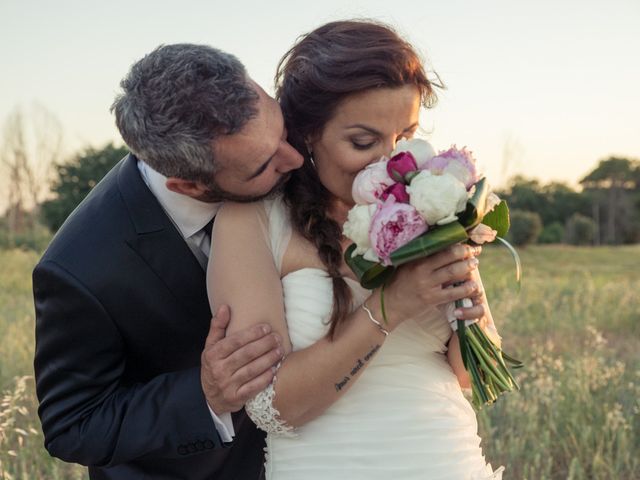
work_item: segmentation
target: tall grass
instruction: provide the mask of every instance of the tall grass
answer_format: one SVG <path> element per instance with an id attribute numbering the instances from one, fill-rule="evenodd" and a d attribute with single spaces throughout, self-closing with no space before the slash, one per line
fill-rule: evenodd
<path id="1" fill-rule="evenodd" d="M 508 467 L 507 478 L 535 480 L 560 479 L 627 480 L 640 479 L 640 353 L 638 348 L 640 327 L 640 247 L 596 248 L 555 247 L 530 248 L 523 251 L 524 275 L 521 294 L 515 294 L 508 255 L 495 248 L 487 248 L 481 258 L 481 266 L 493 314 L 504 336 L 505 350 L 512 352 L 525 362 L 525 368 L 516 375 L 522 387 L 521 392 L 503 396 L 495 405 L 480 412 L 479 419 L 486 454 L 489 460 Z"/>
<path id="2" fill-rule="evenodd" d="M 503 396 L 495 405 L 479 411 L 479 421 L 486 457 L 493 464 L 507 466 L 505 478 L 521 480 L 569 479 L 626 480 L 640 479 L 640 356 L 638 347 L 640 338 L 640 247 L 592 248 L 545 246 L 521 250 L 524 267 L 522 290 L 518 295 L 513 284 L 511 259 L 505 249 L 487 247 L 481 258 L 481 269 L 494 316 L 504 338 L 505 349 L 527 363 L 517 376 L 523 388 L 520 392 Z M 85 469 L 52 459 L 45 451 L 37 417 L 32 371 L 33 343 L 33 314 L 30 273 L 37 259 L 36 254 L 19 251 L 0 252 L 0 399 L 0 479 L 86 479 Z"/>
<path id="3" fill-rule="evenodd" d="M 0 280 L 0 480 L 18 480 L 51 479 L 70 480 L 87 478 L 86 469 L 75 465 L 66 464 L 50 457 L 43 447 L 44 442 L 36 412 L 37 406 L 32 369 L 34 345 L 34 317 L 30 275 L 38 257 L 35 253 L 20 250 L 4 251 L 0 250 L 0 264 L 2 271 Z"/>

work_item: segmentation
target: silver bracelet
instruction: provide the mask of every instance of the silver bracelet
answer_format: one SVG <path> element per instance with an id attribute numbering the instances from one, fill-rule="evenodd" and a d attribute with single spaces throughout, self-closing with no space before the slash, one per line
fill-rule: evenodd
<path id="1" fill-rule="evenodd" d="M 367 307 L 366 302 L 362 304 L 362 306 L 363 310 L 367 313 L 370 320 L 372 322 L 377 326 L 381 333 L 382 333 L 386 336 L 388 336 L 389 335 L 389 331 L 383 327 L 381 323 L 373 317 L 371 310 Z"/>

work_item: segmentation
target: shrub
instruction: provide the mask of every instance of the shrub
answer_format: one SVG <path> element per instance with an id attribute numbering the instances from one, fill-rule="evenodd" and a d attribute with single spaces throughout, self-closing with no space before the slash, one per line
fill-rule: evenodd
<path id="1" fill-rule="evenodd" d="M 533 243 L 535 243 L 542 230 L 542 222 L 538 213 L 520 210 L 512 210 L 510 214 L 511 225 L 509 233 L 509 238 L 515 245 L 524 246 Z"/>
<path id="2" fill-rule="evenodd" d="M 0 219 L 0 249 L 10 249 L 17 248 L 25 250 L 32 250 L 36 252 L 42 252 L 46 247 L 52 238 L 52 234 L 46 226 L 36 220 L 34 220 L 25 228 L 18 232 L 11 234 L 9 228 L 5 219 Z"/>
<path id="3" fill-rule="evenodd" d="M 543 228 L 542 232 L 538 239 L 538 243 L 551 244 L 562 243 L 564 236 L 564 229 L 563 225 L 559 222 L 553 222 Z"/>
<path id="4" fill-rule="evenodd" d="M 565 242 L 575 245 L 592 245 L 597 227 L 595 222 L 590 218 L 575 212 L 567 221 L 565 231 Z"/>

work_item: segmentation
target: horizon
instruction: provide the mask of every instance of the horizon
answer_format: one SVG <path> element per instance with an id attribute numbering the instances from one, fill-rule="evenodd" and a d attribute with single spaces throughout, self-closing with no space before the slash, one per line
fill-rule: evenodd
<path id="1" fill-rule="evenodd" d="M 502 185 L 516 174 L 545 183 L 559 181 L 577 189 L 579 181 L 610 155 L 636 159 L 640 157 L 640 99 L 635 90 L 640 82 L 640 62 L 633 62 L 640 45 L 640 32 L 635 28 L 640 18 L 640 2 L 614 0 L 605 6 L 598 2 L 570 0 L 559 4 L 548 1 L 513 4 L 505 0 L 491 0 L 482 5 L 458 0 L 443 4 L 408 1 L 403 9 L 391 7 L 387 2 L 358 0 L 346 7 L 336 0 L 306 6 L 302 13 L 291 0 L 279 2 L 277 7 L 256 3 L 227 5 L 222 16 L 212 4 L 199 0 L 189 1 L 177 6 L 168 1 L 127 3 L 122 0 L 92 5 L 76 0 L 36 7 L 15 0 L 7 0 L 0 7 L 0 42 L 4 46 L 5 68 L 0 80 L 0 121 L 4 122 L 17 105 L 27 109 L 36 101 L 59 118 L 64 133 L 67 158 L 87 146 L 99 148 L 109 143 L 123 144 L 108 109 L 130 65 L 161 43 L 205 43 L 233 53 L 245 64 L 250 75 L 269 92 L 273 94 L 272 79 L 278 60 L 300 35 L 330 20 L 367 17 L 388 23 L 415 46 L 448 86 L 440 93 L 436 108 L 421 113 L 421 126 L 436 149 L 467 145 L 493 184 Z"/>

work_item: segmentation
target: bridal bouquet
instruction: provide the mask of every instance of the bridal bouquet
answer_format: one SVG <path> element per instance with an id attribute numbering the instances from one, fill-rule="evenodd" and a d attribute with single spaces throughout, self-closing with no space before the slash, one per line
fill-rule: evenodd
<path id="1" fill-rule="evenodd" d="M 475 160 L 466 148 L 459 149 L 454 146 L 437 154 L 429 143 L 422 139 L 400 140 L 389 159 L 384 158 L 368 166 L 357 175 L 353 183 L 352 194 L 356 204 L 349 212 L 343 228 L 345 236 L 354 242 L 345 253 L 346 262 L 358 277 L 362 286 L 371 289 L 381 286 L 393 275 L 395 268 L 405 263 L 434 254 L 455 243 L 464 242 L 478 244 L 497 239 L 507 245 L 516 260 L 518 282 L 520 274 L 520 264 L 516 251 L 502 238 L 509 229 L 509 214 L 507 204 L 491 192 L 487 180 L 478 173 Z M 494 344 L 476 322 L 453 319 L 449 320 L 452 329 L 458 332 L 464 365 L 471 377 L 473 403 L 478 407 L 493 403 L 501 393 L 519 388 L 507 365 L 517 368 L 523 364 L 504 353 L 498 345 Z M 455 307 L 470 306 L 470 299 L 456 302 Z M 382 308 L 384 317 L 384 295 Z"/>

